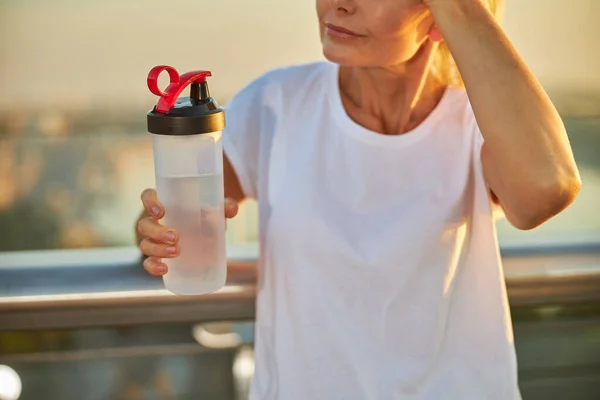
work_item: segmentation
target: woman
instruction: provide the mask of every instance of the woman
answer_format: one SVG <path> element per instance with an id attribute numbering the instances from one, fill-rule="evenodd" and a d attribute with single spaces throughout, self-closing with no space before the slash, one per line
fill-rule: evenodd
<path id="1" fill-rule="evenodd" d="M 510 318 L 494 225 L 493 210 L 499 211 L 518 229 L 532 229 L 560 212 L 573 201 L 581 184 L 565 130 L 557 112 L 494 18 L 497 0 L 316 0 L 323 50 L 328 62 L 286 68 L 267 73 L 240 92 L 228 106 L 228 126 L 225 133 L 227 217 L 237 214 L 236 203 L 247 197 L 259 199 L 261 254 L 256 333 L 256 371 L 250 399 L 520 399 Z M 151 189 L 142 194 L 145 209 L 153 215 L 140 220 L 141 248 L 147 256 L 144 266 L 153 276 L 166 273 L 161 258 L 177 256 L 177 233 L 157 222 L 165 212 Z"/>

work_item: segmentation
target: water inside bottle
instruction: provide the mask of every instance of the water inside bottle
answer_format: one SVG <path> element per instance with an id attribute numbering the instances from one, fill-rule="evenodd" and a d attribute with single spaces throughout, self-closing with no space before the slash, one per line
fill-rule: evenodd
<path id="1" fill-rule="evenodd" d="M 197 293 L 210 291 L 218 289 L 225 279 L 226 269 L 224 230 L 225 226 L 223 196 L 223 177 L 219 173 L 199 176 L 189 177 L 170 177 L 158 176 L 156 184 L 159 197 L 165 208 L 166 213 L 161 223 L 176 230 L 179 234 L 180 255 L 172 259 L 164 259 L 170 271 L 165 276 L 165 284 L 171 290 L 177 293 Z"/>

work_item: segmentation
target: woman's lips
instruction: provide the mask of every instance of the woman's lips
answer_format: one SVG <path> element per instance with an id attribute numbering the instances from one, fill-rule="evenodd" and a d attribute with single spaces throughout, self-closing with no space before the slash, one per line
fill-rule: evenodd
<path id="1" fill-rule="evenodd" d="M 362 35 L 345 28 L 328 23 L 326 23 L 325 26 L 326 34 L 331 37 L 339 39 L 346 39 L 361 38 L 366 36 Z"/>

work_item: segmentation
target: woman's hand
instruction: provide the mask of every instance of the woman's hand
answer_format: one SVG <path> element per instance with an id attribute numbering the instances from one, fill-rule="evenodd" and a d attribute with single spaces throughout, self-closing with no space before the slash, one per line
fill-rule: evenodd
<path id="1" fill-rule="evenodd" d="M 158 199 L 155 189 L 147 189 L 142 192 L 141 199 L 147 215 L 141 218 L 138 222 L 137 229 L 139 234 L 143 239 L 140 241 L 139 246 L 143 254 L 147 256 L 143 264 L 146 271 L 155 276 L 163 276 L 167 271 L 167 266 L 162 261 L 163 258 L 173 258 L 178 256 L 180 250 L 178 245 L 179 235 L 174 229 L 161 225 L 159 220 L 164 217 L 166 211 Z M 237 202 L 231 199 L 225 199 L 225 218 L 232 218 L 236 216 L 238 212 L 238 206 Z"/>

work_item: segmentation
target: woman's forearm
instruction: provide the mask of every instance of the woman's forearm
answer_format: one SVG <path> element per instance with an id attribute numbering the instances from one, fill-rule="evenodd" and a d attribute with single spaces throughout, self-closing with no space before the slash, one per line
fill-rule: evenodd
<path id="1" fill-rule="evenodd" d="M 440 0 L 430 2 L 430 8 L 436 23 L 450 49 L 463 78 L 479 126 L 485 139 L 484 168 L 488 182 L 505 209 L 512 222 L 525 229 L 535 226 L 562 210 L 575 198 L 580 186 L 580 179 L 567 136 L 561 118 L 540 84 L 520 57 L 502 29 L 479 0 Z"/>

